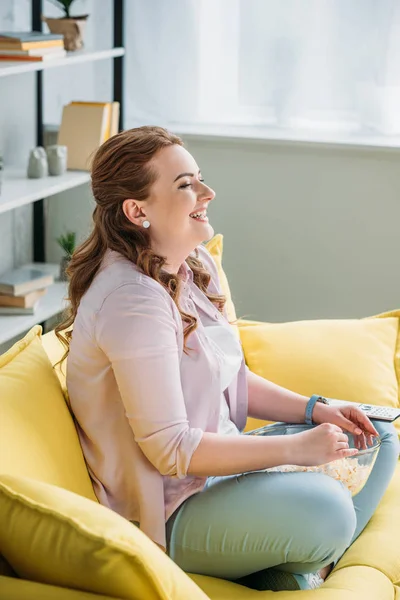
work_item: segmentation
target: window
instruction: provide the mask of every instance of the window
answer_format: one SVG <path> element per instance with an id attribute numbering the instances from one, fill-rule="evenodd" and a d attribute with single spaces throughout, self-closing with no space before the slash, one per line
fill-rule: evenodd
<path id="1" fill-rule="evenodd" d="M 386 134 L 400 134 L 400 4 L 394 0 L 154 0 L 150 2 L 134 1 L 127 3 L 126 34 L 127 58 L 127 120 L 156 123 L 205 123 L 259 125 L 353 132 L 377 131 Z"/>

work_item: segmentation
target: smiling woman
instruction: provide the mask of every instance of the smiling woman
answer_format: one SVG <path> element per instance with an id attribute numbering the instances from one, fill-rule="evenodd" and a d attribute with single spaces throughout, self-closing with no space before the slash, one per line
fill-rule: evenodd
<path id="1" fill-rule="evenodd" d="M 307 398 L 267 381 L 246 368 L 241 344 L 228 321 L 216 265 L 202 242 L 214 235 L 206 211 L 215 194 L 202 178 L 199 166 L 178 137 L 159 127 L 143 127 L 118 133 L 99 147 L 92 165 L 92 188 L 96 203 L 93 232 L 74 253 L 69 266 L 71 309 L 65 321 L 55 331 L 67 348 L 67 385 L 70 403 L 88 468 L 98 500 L 137 524 L 185 570 L 233 579 L 269 569 L 261 584 L 272 589 L 307 589 L 317 584 L 369 520 L 386 487 L 396 463 L 394 429 L 376 430 L 365 415 L 326 405 L 320 395 Z M 348 493 L 339 483 L 318 473 L 288 473 L 279 478 L 264 470 L 281 464 L 316 465 L 353 455 L 357 450 L 351 449 L 342 427 L 356 433 L 357 428 L 382 437 L 381 451 L 370 479 L 372 487 L 356 510 Z M 241 435 L 248 416 L 308 424 L 305 431 L 291 435 Z M 270 567 L 281 567 L 279 578 L 269 576 Z M 306 517 L 315 510 L 314 528 L 309 528 Z M 312 475 L 311 488 L 303 479 Z M 298 574 L 319 571 L 311 577 Z"/>

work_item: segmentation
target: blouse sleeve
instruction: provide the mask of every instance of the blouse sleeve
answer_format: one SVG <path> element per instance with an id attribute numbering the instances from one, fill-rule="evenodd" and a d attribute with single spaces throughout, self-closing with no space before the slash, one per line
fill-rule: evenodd
<path id="1" fill-rule="evenodd" d="M 160 291 L 138 283 L 129 283 L 121 286 L 108 296 L 97 314 L 96 333 L 97 343 L 110 361 L 130 425 L 136 441 L 144 454 L 161 474 L 185 478 L 191 458 L 203 435 L 203 431 L 198 428 L 190 428 L 181 385 L 179 348 L 177 338 L 177 325 L 167 298 Z"/>

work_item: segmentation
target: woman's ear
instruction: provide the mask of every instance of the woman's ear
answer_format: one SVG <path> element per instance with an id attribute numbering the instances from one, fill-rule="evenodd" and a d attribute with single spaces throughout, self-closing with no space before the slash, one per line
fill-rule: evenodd
<path id="1" fill-rule="evenodd" d="M 145 214 L 141 205 L 141 202 L 133 199 L 126 199 L 123 203 L 122 207 L 125 215 L 129 221 L 138 226 L 142 226 L 143 221 L 146 219 L 146 214 Z"/>

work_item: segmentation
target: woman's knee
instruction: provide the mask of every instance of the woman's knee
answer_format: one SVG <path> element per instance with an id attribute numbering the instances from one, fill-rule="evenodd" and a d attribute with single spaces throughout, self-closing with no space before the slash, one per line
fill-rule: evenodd
<path id="1" fill-rule="evenodd" d="M 311 536 L 317 556 L 321 559 L 321 554 L 327 553 L 326 561 L 333 554 L 342 553 L 350 544 L 356 528 L 357 521 L 353 503 L 350 494 L 344 485 L 325 475 L 320 475 L 320 479 L 318 488 L 314 490 L 311 508 L 312 514 L 311 520 L 313 531 Z"/>
<path id="2" fill-rule="evenodd" d="M 351 543 L 356 527 L 356 515 L 350 493 L 341 483 L 326 475 L 314 473 L 306 476 L 297 487 L 294 512 L 295 522 L 290 519 L 287 520 L 286 526 L 296 531 L 286 555 L 286 561 L 278 567 L 292 572 L 305 573 L 318 570 L 337 560 Z"/>

